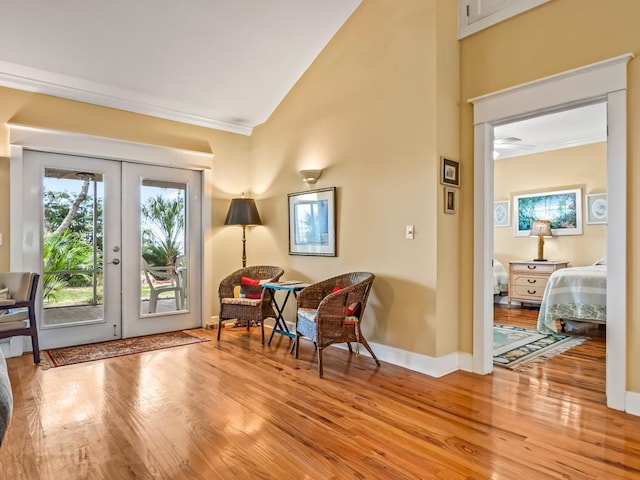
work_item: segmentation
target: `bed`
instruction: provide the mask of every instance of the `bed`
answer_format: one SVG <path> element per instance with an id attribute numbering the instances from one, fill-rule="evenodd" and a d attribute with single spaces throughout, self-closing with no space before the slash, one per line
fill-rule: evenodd
<path id="1" fill-rule="evenodd" d="M 537 327 L 541 333 L 557 333 L 556 319 L 560 319 L 564 330 L 570 333 L 585 324 L 606 324 L 606 281 L 607 277 L 606 262 L 602 260 L 591 266 L 563 268 L 552 273 L 545 288 L 538 318 Z"/>
<path id="2" fill-rule="evenodd" d="M 503 264 L 494 258 L 492 261 L 493 271 L 493 293 L 496 295 L 507 295 L 508 287 L 508 275 L 506 270 Z"/>

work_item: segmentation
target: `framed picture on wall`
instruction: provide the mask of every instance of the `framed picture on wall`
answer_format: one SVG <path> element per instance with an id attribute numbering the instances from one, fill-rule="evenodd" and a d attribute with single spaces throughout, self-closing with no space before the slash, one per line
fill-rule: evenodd
<path id="1" fill-rule="evenodd" d="M 288 194 L 289 212 L 289 255 L 324 256 L 336 256 L 336 242 L 335 187 Z"/>
<path id="2" fill-rule="evenodd" d="M 455 189 L 444 187 L 444 213 L 449 214 L 455 214 L 457 210 L 457 204 L 456 191 Z"/>
<path id="3" fill-rule="evenodd" d="M 529 236 L 533 220 L 545 219 L 551 221 L 551 231 L 553 236 L 570 235 L 583 235 L 582 208 L 582 196 L 581 189 L 571 189 L 521 195 L 514 196 L 514 233 L 515 237 Z"/>
<path id="4" fill-rule="evenodd" d="M 460 187 L 460 167 L 459 162 L 449 159 L 445 157 L 441 157 L 441 176 L 440 181 L 443 185 L 447 186 Z"/>
<path id="5" fill-rule="evenodd" d="M 509 199 L 504 201 L 494 201 L 494 227 L 508 227 L 510 224 L 510 203 Z"/>
<path id="6" fill-rule="evenodd" d="M 608 212 L 607 193 L 602 193 L 600 194 L 590 194 L 586 195 L 587 212 L 586 219 L 586 224 L 607 224 L 608 220 Z"/>

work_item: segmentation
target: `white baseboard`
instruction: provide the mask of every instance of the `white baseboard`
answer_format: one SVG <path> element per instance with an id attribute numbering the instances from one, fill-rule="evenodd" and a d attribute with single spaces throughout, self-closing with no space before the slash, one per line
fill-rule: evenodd
<path id="1" fill-rule="evenodd" d="M 438 378 L 453 372 L 459 369 L 460 359 L 459 353 L 455 353 L 436 358 L 425 355 L 371 342 L 369 343 L 379 360 L 433 377 Z M 366 356 L 371 357 L 369 353 L 365 348 L 360 347 L 360 354 Z M 347 348 L 346 344 L 336 344 L 335 347 L 346 350 Z"/>
<path id="2" fill-rule="evenodd" d="M 632 392 L 626 392 L 625 409 L 626 412 L 633 415 L 640 416 L 640 393 Z"/>

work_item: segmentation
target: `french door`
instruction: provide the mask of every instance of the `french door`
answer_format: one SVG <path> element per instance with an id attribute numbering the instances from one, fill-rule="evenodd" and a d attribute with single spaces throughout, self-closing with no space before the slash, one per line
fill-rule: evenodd
<path id="1" fill-rule="evenodd" d="M 26 269 L 40 272 L 42 276 L 40 307 L 39 336 L 42 349 L 88 343 L 201 326 L 200 263 L 192 259 L 201 249 L 200 173 L 193 171 L 77 156 L 25 150 L 23 175 L 24 213 L 23 236 L 23 263 Z"/>

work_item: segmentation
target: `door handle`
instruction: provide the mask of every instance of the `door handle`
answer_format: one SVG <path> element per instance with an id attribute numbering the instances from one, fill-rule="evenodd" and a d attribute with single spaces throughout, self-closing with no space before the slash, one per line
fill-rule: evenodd
<path id="1" fill-rule="evenodd" d="M 114 265 L 118 265 L 120 262 L 121 261 L 117 258 L 114 258 L 111 262 L 107 262 Z"/>

